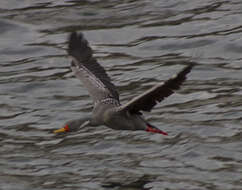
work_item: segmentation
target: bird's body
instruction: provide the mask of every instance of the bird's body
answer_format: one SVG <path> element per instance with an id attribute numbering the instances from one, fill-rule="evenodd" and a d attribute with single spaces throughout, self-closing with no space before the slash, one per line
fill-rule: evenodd
<path id="1" fill-rule="evenodd" d="M 144 121 L 141 115 L 139 114 L 130 114 L 129 112 L 125 111 L 119 111 L 121 105 L 120 104 L 116 99 L 111 98 L 107 98 L 107 99 L 102 100 L 94 105 L 94 106 L 91 118 L 89 119 L 90 121 L 89 125 L 94 126 L 106 125 L 108 127 L 115 130 L 145 130 L 146 126 Z"/>
<path id="2" fill-rule="evenodd" d="M 79 35 L 75 32 L 71 34 L 69 42 L 68 53 L 72 59 L 71 68 L 76 77 L 79 78 L 87 89 L 94 103 L 94 105 L 91 117 L 86 120 L 80 119 L 68 121 L 65 125 L 65 127 L 60 130 L 56 130 L 56 132 L 71 130 L 87 125 L 96 126 L 104 125 L 112 129 L 119 130 L 140 130 L 167 135 L 166 133 L 147 122 L 142 115 L 141 111 L 149 111 L 159 102 L 173 93 L 177 90 L 185 79 L 187 74 L 191 71 L 192 65 L 187 66 L 175 76 L 165 82 L 158 83 L 157 85 L 123 105 L 120 104 L 118 92 L 103 68 L 101 67 L 93 56 L 92 50 L 88 44 L 88 43 L 81 33 Z"/>
<path id="3" fill-rule="evenodd" d="M 92 114 L 91 125 L 107 125 L 111 118 L 113 118 L 115 113 L 116 113 L 117 108 L 120 105 L 118 101 L 112 98 L 106 98 L 108 99 L 104 99 L 94 105 L 93 111 Z"/>

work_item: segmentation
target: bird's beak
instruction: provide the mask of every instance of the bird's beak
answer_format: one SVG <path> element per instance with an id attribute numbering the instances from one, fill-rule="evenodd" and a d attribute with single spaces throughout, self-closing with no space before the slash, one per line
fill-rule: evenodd
<path id="1" fill-rule="evenodd" d="M 55 130 L 54 129 L 54 133 L 59 133 L 68 132 L 69 130 L 69 126 L 67 125 L 63 126 L 65 127 Z"/>

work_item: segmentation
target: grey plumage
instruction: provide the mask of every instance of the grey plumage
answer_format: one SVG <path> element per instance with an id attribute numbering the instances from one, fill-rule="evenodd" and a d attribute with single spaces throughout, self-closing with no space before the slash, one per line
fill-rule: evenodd
<path id="1" fill-rule="evenodd" d="M 150 111 L 156 104 L 172 94 L 175 90 L 179 89 L 180 85 L 185 81 L 187 75 L 191 70 L 193 65 L 190 64 L 175 76 L 165 82 L 159 83 L 152 88 L 141 94 L 122 106 L 119 101 L 119 95 L 115 87 L 106 73 L 103 67 L 101 67 L 93 56 L 93 52 L 82 33 L 78 34 L 74 31 L 70 36 L 69 40 L 68 53 L 72 60 L 71 64 L 71 68 L 77 78 L 79 78 L 87 89 L 94 102 L 94 106 L 92 116 L 87 124 L 94 126 L 101 125 L 105 125 L 113 129 L 122 130 L 145 130 L 149 132 L 160 133 L 166 135 L 166 133 L 147 122 L 142 116 L 141 111 Z M 80 119 L 75 122 L 67 122 L 66 126 L 71 129 L 76 127 L 73 125 L 77 126 L 82 124 L 83 120 Z"/>

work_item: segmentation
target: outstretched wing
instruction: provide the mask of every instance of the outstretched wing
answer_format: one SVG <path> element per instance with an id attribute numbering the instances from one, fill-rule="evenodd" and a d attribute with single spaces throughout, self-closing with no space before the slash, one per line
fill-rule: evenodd
<path id="1" fill-rule="evenodd" d="M 193 66 L 192 64 L 183 69 L 183 70 L 173 77 L 165 82 L 160 83 L 156 85 L 142 94 L 134 98 L 130 101 L 124 105 L 120 107 L 120 111 L 128 111 L 131 113 L 137 113 L 140 111 L 151 111 L 151 110 L 157 103 L 162 101 L 165 98 L 169 96 L 175 92 L 173 91 L 179 89 L 181 84 L 185 81 L 186 77 L 186 76 L 191 70 Z"/>
<path id="2" fill-rule="evenodd" d="M 106 73 L 103 67 L 100 66 L 97 61 L 93 56 L 93 52 L 89 45 L 87 41 L 84 37 L 82 33 L 78 34 L 74 31 L 70 36 L 69 40 L 68 53 L 72 60 L 71 64 L 71 68 L 77 78 L 79 78 L 87 89 L 91 97 L 93 98 L 94 102 L 104 99 L 109 98 L 113 98 L 119 101 L 119 96 L 114 85 L 111 83 L 111 79 L 109 77 Z"/>

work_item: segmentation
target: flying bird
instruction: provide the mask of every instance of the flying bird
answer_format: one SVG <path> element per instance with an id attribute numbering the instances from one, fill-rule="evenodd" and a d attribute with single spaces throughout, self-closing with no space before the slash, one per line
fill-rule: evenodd
<path id="1" fill-rule="evenodd" d="M 76 77 L 82 81 L 84 87 L 88 90 L 89 94 L 92 99 L 94 104 L 92 114 L 90 118 L 83 118 L 67 121 L 62 128 L 54 131 L 56 133 L 68 131 L 73 131 L 86 126 L 97 126 L 104 125 L 112 129 L 119 130 L 139 130 L 166 135 L 168 134 L 150 123 L 142 116 L 142 111 L 150 112 L 157 103 L 174 93 L 174 90 L 178 90 L 186 78 L 186 75 L 191 71 L 193 64 L 187 66 L 175 76 L 164 82 L 160 82 L 148 90 L 131 100 L 125 104 L 121 105 L 118 92 L 116 88 L 102 66 L 97 61 L 93 56 L 93 52 L 88 42 L 84 37 L 82 33 L 73 32 L 69 37 L 68 54 L 71 59 L 71 68 Z"/>

